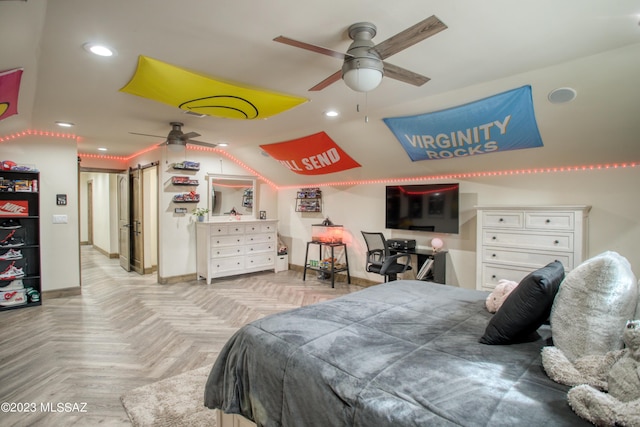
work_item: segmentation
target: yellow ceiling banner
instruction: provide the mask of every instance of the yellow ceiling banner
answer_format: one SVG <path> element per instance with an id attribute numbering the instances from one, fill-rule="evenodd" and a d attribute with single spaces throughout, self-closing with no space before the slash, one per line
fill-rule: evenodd
<path id="1" fill-rule="evenodd" d="M 132 78 L 120 91 L 132 94 L 180 108 L 194 113 L 226 118 L 241 119 L 259 119 L 273 116 L 308 101 L 308 99 L 230 83 L 214 79 L 206 75 L 175 66 L 152 58 L 140 55 L 138 61 L 137 68 Z"/>

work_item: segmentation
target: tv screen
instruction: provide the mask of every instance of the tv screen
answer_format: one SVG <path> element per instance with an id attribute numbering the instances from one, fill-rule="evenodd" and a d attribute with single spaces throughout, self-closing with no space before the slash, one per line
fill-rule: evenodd
<path id="1" fill-rule="evenodd" d="M 459 234 L 459 183 L 448 184 L 400 185 L 386 187 L 386 228 L 393 229 Z"/>

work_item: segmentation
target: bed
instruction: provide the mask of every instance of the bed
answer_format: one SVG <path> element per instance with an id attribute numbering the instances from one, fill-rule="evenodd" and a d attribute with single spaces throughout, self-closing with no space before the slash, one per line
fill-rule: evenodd
<path id="1" fill-rule="evenodd" d="M 541 365 L 540 352 L 542 347 L 549 344 L 550 331 L 547 325 L 539 329 L 540 338 L 532 342 L 508 345 L 486 345 L 478 342 L 492 316 L 485 307 L 486 292 L 465 289 L 422 281 L 400 280 L 378 285 L 328 301 L 269 316 L 244 326 L 228 341 L 211 370 L 205 389 L 204 406 L 231 414 L 238 414 L 260 426 L 454 426 L 535 425 L 539 426 L 590 425 L 574 414 L 566 402 L 568 387 L 555 383 L 547 377 Z"/>

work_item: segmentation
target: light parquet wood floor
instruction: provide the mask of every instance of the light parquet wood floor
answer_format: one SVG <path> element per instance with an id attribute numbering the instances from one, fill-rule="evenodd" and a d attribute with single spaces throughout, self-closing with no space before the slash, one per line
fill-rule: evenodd
<path id="1" fill-rule="evenodd" d="M 197 281 L 166 285 L 157 285 L 155 274 L 143 276 L 121 270 L 117 259 L 110 259 L 88 246 L 82 246 L 82 295 L 55 299 L 44 299 L 43 306 L 0 312 L 0 401 L 29 405 L 35 412 L 25 414 L 21 404 L 13 407 L 23 412 L 0 412 L 0 426 L 56 426 L 131 425 L 118 397 L 128 390 L 197 368 L 213 364 L 219 351 L 230 336 L 242 325 L 266 315 L 333 298 L 361 289 L 338 281 L 334 290 L 329 282 L 308 278 L 302 282 L 302 274 L 294 271 L 257 273 L 216 280 L 210 285 Z M 84 409 L 80 405 L 64 407 L 57 413 L 58 404 L 86 404 L 83 412 L 70 412 L 66 410 Z"/>

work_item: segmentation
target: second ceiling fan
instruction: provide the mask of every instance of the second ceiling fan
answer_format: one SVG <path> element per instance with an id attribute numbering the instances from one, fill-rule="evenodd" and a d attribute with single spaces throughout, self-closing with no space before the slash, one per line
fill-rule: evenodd
<path id="1" fill-rule="evenodd" d="M 377 30 L 374 24 L 366 22 L 357 23 L 350 26 L 348 30 L 349 37 L 354 40 L 345 54 L 326 48 L 299 41 L 283 36 L 275 37 L 274 41 L 344 60 L 342 69 L 333 74 L 308 90 L 318 91 L 323 89 L 342 78 L 347 86 L 356 91 L 367 92 L 378 86 L 384 76 L 417 86 L 420 86 L 429 81 L 428 77 L 385 62 L 386 58 L 446 29 L 446 25 L 435 16 L 431 16 L 376 45 L 372 40 Z"/>

